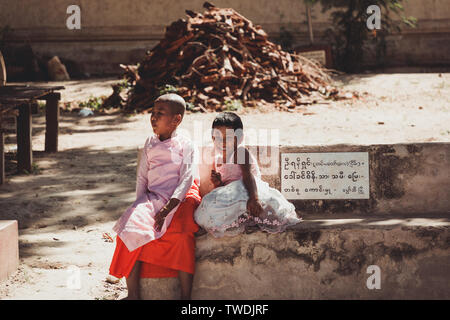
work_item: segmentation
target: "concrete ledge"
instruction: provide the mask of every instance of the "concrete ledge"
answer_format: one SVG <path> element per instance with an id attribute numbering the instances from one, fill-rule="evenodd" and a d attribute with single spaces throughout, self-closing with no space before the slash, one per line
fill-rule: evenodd
<path id="1" fill-rule="evenodd" d="M 15 272 L 19 265 L 19 258 L 18 235 L 18 224 L 16 220 L 6 220 L 4 221 L 0 221 L 0 281 L 4 280 L 10 275 Z"/>
<path id="2" fill-rule="evenodd" d="M 385 215 L 400 214 L 405 213 L 421 215 L 429 215 L 445 213 L 450 214 L 450 143 L 412 143 L 410 144 L 378 145 L 353 145 L 305 146 L 301 147 L 289 146 L 252 146 L 248 147 L 258 160 L 262 175 L 262 179 L 278 190 L 281 188 L 281 177 L 280 158 L 282 153 L 350 152 L 369 152 L 370 199 L 322 200 L 290 200 L 296 207 L 300 215 L 315 213 L 320 214 L 360 214 L 365 216 L 374 214 Z M 200 191 L 203 196 L 213 189 L 210 180 L 210 174 L 212 166 L 211 147 L 204 147 L 200 149 L 201 155 L 199 169 L 201 182 Z M 141 156 L 142 147 L 138 151 L 138 164 Z"/>
<path id="3" fill-rule="evenodd" d="M 280 234 L 271 234 L 259 232 L 228 238 L 216 239 L 207 234 L 197 238 L 196 258 L 197 260 L 192 299 L 450 299 L 450 257 L 449 253 L 450 239 L 450 220 L 446 218 L 424 218 L 395 216 L 395 218 L 371 217 L 370 219 L 342 217 L 335 219 L 322 219 L 308 218 L 302 223 Z M 144 299 L 178 299 L 178 278 L 171 279 L 141 279 L 142 295 Z M 366 272 L 369 265 L 376 265 L 380 268 L 381 288 L 369 290 L 366 284 L 371 274 Z"/>
<path id="4" fill-rule="evenodd" d="M 315 213 L 322 214 L 340 214 L 345 213 L 367 215 L 379 214 L 384 215 L 401 214 L 405 212 L 419 215 L 441 213 L 450 213 L 450 143 L 412 143 L 410 144 L 378 145 L 350 145 L 304 146 L 300 147 L 290 146 L 249 146 L 250 151 L 257 157 L 261 170 L 262 178 L 279 191 L 281 187 L 281 154 L 286 153 L 358 152 L 369 152 L 370 199 L 311 200 L 290 200 L 296 207 L 300 215 Z M 205 163 L 200 165 L 201 189 L 202 194 L 209 192 L 212 187 L 209 181 L 211 157 L 211 148 L 204 147 L 202 151 L 202 158 Z"/>

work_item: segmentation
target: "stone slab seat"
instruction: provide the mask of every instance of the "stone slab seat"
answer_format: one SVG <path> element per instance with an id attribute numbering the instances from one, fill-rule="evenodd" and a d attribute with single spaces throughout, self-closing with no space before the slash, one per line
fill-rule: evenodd
<path id="1" fill-rule="evenodd" d="M 197 237 L 196 252 L 196 273 L 194 279 L 192 299 L 391 299 L 450 299 L 450 227 L 450 218 L 445 214 L 421 218 L 416 215 L 374 216 L 366 217 L 346 215 L 333 217 L 304 216 L 304 222 L 289 228 L 285 233 L 273 234 L 258 231 L 233 237 L 216 239 L 207 234 Z M 177 278 L 141 279 L 141 294 L 144 299 L 178 299 L 179 282 Z M 367 268 L 372 265 L 378 266 L 380 271 L 380 289 L 369 289 L 366 284 L 373 271 L 368 273 Z"/>
<path id="2" fill-rule="evenodd" d="M 18 222 L 15 220 L 0 220 L 0 282 L 6 279 L 13 273 L 17 270 L 19 263 L 19 257 L 18 234 Z"/>

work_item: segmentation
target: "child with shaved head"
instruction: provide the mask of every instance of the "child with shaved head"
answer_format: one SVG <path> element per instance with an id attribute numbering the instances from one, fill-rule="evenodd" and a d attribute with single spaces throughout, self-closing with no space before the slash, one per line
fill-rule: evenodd
<path id="1" fill-rule="evenodd" d="M 186 105 L 184 99 L 176 94 L 165 94 L 155 100 L 150 119 L 154 134 L 146 140 L 137 172 L 136 200 L 118 220 L 113 229 L 117 234 L 117 243 L 110 269 L 110 274 L 119 278 L 126 276 L 128 291 L 128 299 L 140 299 L 139 278 L 144 277 L 150 278 L 179 277 L 181 288 L 181 299 L 190 299 L 195 262 L 195 242 L 194 233 L 199 229 L 193 218 L 193 214 L 200 202 L 198 170 L 195 163 L 195 148 L 188 138 L 176 132 L 183 118 Z"/>

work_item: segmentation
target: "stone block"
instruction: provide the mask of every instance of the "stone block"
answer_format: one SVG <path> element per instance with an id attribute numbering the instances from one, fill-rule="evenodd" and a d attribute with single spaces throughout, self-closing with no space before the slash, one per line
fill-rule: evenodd
<path id="1" fill-rule="evenodd" d="M 18 231 L 18 224 L 16 220 L 5 220 L 0 222 L 0 282 L 6 279 L 13 273 L 17 270 L 19 263 Z"/>

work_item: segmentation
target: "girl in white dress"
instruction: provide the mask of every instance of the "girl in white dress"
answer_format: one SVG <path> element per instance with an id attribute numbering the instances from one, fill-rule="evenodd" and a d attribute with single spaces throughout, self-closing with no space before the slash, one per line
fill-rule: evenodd
<path id="1" fill-rule="evenodd" d="M 231 112 L 225 112 L 218 115 L 215 119 L 212 126 L 212 137 L 214 144 L 214 162 L 211 174 L 211 181 L 215 188 L 203 197 L 201 202 L 194 215 L 196 222 L 214 237 L 233 236 L 244 232 L 247 227 L 258 226 L 261 230 L 273 233 L 282 232 L 289 226 L 297 224 L 302 219 L 297 217 L 294 205 L 286 200 L 280 192 L 261 180 L 261 176 L 256 159 L 242 144 L 243 138 L 243 125 L 239 116 Z"/>

